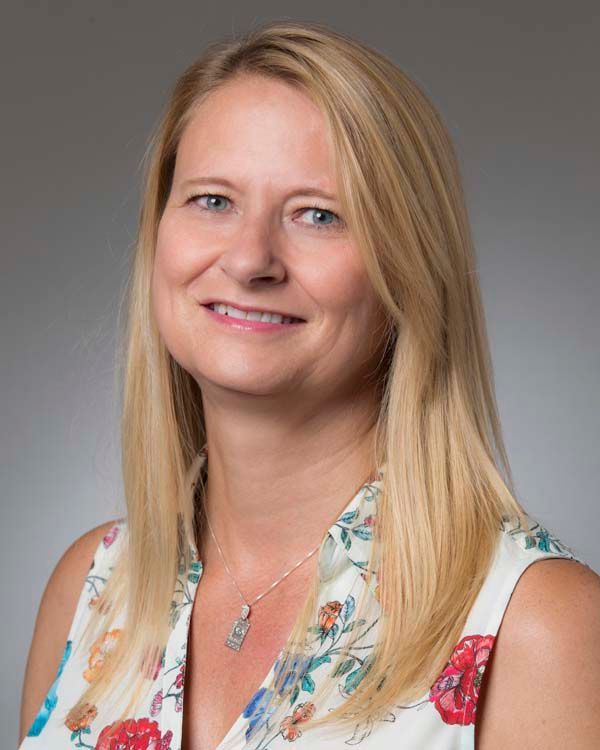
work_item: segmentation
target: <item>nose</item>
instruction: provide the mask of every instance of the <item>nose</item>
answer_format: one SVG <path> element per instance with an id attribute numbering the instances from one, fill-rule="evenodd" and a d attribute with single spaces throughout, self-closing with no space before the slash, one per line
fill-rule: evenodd
<path id="1" fill-rule="evenodd" d="M 260 280 L 276 282 L 281 281 L 285 276 L 285 267 L 281 257 L 281 245 L 283 241 L 268 212 L 264 211 L 259 214 L 245 217 L 240 223 L 237 232 L 229 237 L 226 247 L 220 256 L 218 265 L 230 276 L 241 284 L 247 285 Z"/>

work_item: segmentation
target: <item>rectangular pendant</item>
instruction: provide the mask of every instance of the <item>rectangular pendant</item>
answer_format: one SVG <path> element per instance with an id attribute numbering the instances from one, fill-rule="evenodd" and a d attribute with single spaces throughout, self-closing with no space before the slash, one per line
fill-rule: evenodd
<path id="1" fill-rule="evenodd" d="M 231 630 L 225 642 L 226 645 L 234 650 L 239 651 L 250 625 L 249 620 L 245 618 L 239 618 L 234 621 L 232 625 Z"/>

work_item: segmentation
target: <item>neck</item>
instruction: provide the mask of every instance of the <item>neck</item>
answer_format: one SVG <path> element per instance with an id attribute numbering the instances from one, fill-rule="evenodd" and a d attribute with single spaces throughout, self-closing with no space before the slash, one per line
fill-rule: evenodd
<path id="1" fill-rule="evenodd" d="M 366 481 L 374 476 L 372 419 L 356 420 L 357 410 L 352 410 L 353 419 L 328 418 L 318 424 L 312 423 L 295 430 L 280 428 L 248 435 L 242 430 L 207 429 L 208 467 L 203 508 L 231 572 L 242 591 L 254 591 L 263 584 L 269 585 L 319 544 L 327 530 Z M 221 556 L 207 525 L 203 524 L 198 550 L 205 567 L 225 572 Z M 297 570 L 310 569 L 318 557 L 316 553 Z"/>

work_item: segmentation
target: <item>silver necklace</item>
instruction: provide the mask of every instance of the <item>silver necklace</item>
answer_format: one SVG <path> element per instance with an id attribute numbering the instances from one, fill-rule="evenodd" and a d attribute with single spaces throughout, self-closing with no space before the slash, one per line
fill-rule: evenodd
<path id="1" fill-rule="evenodd" d="M 316 552 L 322 544 L 320 543 L 310 552 L 275 582 L 271 584 L 269 588 L 248 604 L 245 599 L 227 564 L 221 548 L 217 540 L 207 516 L 206 520 L 213 538 L 225 567 L 229 575 L 237 589 L 243 603 L 240 617 L 233 621 L 230 632 L 225 641 L 225 645 L 236 651 L 239 651 L 250 626 L 249 617 L 252 606 L 280 583 L 292 572 Z"/>

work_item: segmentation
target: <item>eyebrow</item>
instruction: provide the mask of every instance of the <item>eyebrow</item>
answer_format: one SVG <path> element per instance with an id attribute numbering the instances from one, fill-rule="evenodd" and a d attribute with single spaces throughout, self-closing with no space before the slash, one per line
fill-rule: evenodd
<path id="1" fill-rule="evenodd" d="M 187 179 L 180 183 L 182 188 L 190 188 L 194 186 L 209 184 L 214 185 L 219 184 L 227 187 L 232 190 L 237 189 L 233 182 L 224 177 L 216 176 L 204 176 L 200 177 Z M 293 197 L 299 195 L 318 196 L 333 201 L 338 200 L 335 196 L 318 188 L 309 186 L 300 186 L 293 189 L 288 193 L 288 197 Z"/>

